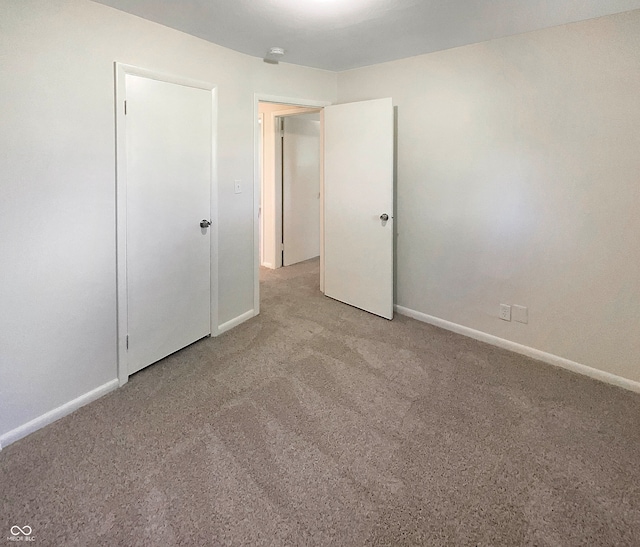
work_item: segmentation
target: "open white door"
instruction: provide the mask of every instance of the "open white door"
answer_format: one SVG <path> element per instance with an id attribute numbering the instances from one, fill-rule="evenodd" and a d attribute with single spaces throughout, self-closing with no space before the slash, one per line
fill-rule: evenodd
<path id="1" fill-rule="evenodd" d="M 393 319 L 393 140 L 394 136 L 392 99 L 387 98 L 325 107 L 324 113 L 324 288 L 327 296 L 389 319 Z"/>
<path id="2" fill-rule="evenodd" d="M 212 91 L 126 74 L 126 255 L 128 346 L 127 359 L 129 375 L 211 333 L 210 315 L 210 229 L 212 144 Z"/>
<path id="3" fill-rule="evenodd" d="M 283 117 L 282 186 L 283 205 L 282 210 L 283 232 L 283 266 L 287 266 L 319 256 L 320 252 L 320 128 L 319 113 Z"/>

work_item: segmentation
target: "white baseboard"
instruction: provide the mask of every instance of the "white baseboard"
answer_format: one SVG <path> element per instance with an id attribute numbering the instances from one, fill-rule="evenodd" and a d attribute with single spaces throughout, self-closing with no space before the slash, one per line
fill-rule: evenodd
<path id="1" fill-rule="evenodd" d="M 118 388 L 120 385 L 118 378 L 109 382 L 30 421 L 0 436 L 0 451 L 5 447 L 47 425 L 67 415 L 81 407 Z M 255 310 L 252 309 L 231 320 L 226 322 L 219 326 L 215 336 L 219 335 L 231 329 L 256 315 Z"/>
<path id="2" fill-rule="evenodd" d="M 86 393 L 77 398 L 66 403 L 0 436 L 0 450 L 16 441 L 69 414 L 81 407 L 120 387 L 117 378 L 93 390 Z"/>
<path id="3" fill-rule="evenodd" d="M 271 269 L 275 269 L 272 263 L 268 262 L 265 262 L 261 263 L 261 266 L 264 267 Z"/>
<path id="4" fill-rule="evenodd" d="M 635 392 L 640 393 L 640 382 L 635 381 L 582 364 L 533 348 L 451 322 L 404 307 L 396 305 L 394 310 L 400 314 L 483 342 L 527 356 L 561 368 Z"/>
<path id="5" fill-rule="evenodd" d="M 252 309 L 231 320 L 228 321 L 220 325 L 219 326 L 215 335 L 215 337 L 231 329 L 252 318 L 258 314 Z"/>

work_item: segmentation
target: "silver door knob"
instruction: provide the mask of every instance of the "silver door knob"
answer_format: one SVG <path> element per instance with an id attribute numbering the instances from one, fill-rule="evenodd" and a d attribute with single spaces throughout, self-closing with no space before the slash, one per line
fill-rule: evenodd
<path id="1" fill-rule="evenodd" d="M 207 220 L 203 219 L 200 223 L 200 227 L 203 228 L 208 228 L 211 224 L 211 222 Z"/>
<path id="2" fill-rule="evenodd" d="M 380 218 L 383 221 L 387 221 L 389 219 L 389 215 L 385 213 L 381 215 Z"/>

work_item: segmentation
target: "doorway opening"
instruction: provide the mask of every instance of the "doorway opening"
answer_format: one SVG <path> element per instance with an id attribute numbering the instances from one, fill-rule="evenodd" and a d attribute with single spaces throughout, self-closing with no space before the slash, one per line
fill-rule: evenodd
<path id="1" fill-rule="evenodd" d="M 260 312 L 260 265 L 264 264 L 264 272 L 310 258 L 318 249 L 287 258 L 288 234 L 303 230 L 296 228 L 296 213 L 287 200 L 287 169 L 292 170 L 287 161 L 287 128 L 305 119 L 301 114 L 319 114 L 320 144 L 320 181 L 318 193 L 305 192 L 302 200 L 316 205 L 312 213 L 297 215 L 301 223 L 305 216 L 320 217 L 313 230 L 319 229 L 319 289 L 326 296 L 388 319 L 393 318 L 394 134 L 394 110 L 391 98 L 378 99 L 334 105 L 285 99 L 269 96 L 255 95 L 255 125 L 254 264 L 254 316 Z M 274 148 L 279 140 L 282 146 L 279 158 Z M 274 177 L 270 188 L 268 177 L 272 172 Z M 287 221 L 293 221 L 294 227 L 287 228 Z M 284 166 L 277 175 L 276 165 Z M 273 138 L 273 148 L 267 141 Z M 271 247 L 268 240 L 273 233 Z"/>
<path id="2" fill-rule="evenodd" d="M 259 267 L 276 269 L 321 256 L 321 230 L 322 130 L 321 125 L 322 111 L 321 107 L 266 101 L 258 101 L 258 177 L 260 188 L 260 200 L 258 212 Z"/>
<path id="3" fill-rule="evenodd" d="M 260 266 L 274 269 L 320 256 L 321 133 L 320 109 L 273 103 L 259 102 L 259 116 L 261 127 L 260 152 L 260 180 L 261 192 L 260 215 Z"/>

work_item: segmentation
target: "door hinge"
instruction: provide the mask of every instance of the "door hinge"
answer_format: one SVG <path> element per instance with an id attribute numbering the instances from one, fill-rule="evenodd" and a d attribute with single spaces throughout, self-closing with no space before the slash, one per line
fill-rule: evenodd
<path id="1" fill-rule="evenodd" d="M 129 335 L 127 335 L 126 338 L 126 349 L 129 349 Z"/>
<path id="2" fill-rule="evenodd" d="M 281 243 L 281 251 L 283 251 L 284 253 L 285 248 L 284 243 Z"/>
<path id="3" fill-rule="evenodd" d="M 125 99 L 124 104 L 124 114 L 127 115 L 127 102 Z"/>
<path id="4" fill-rule="evenodd" d="M 280 118 L 280 136 L 283 137 L 284 137 L 284 118 Z"/>

